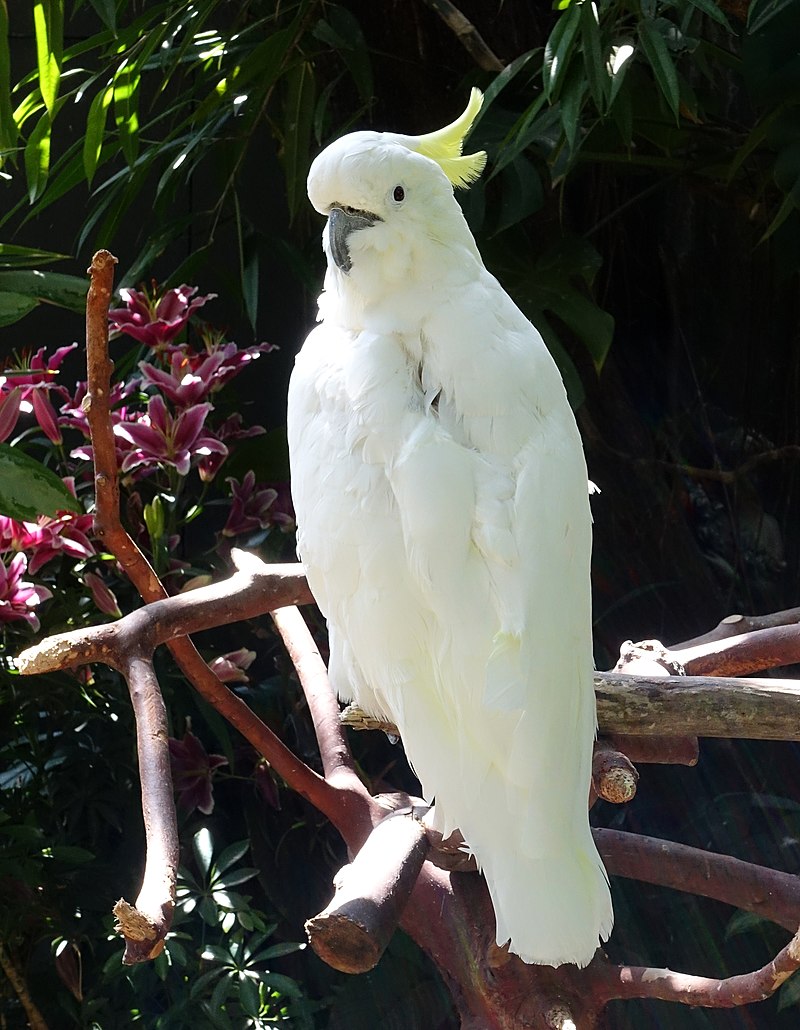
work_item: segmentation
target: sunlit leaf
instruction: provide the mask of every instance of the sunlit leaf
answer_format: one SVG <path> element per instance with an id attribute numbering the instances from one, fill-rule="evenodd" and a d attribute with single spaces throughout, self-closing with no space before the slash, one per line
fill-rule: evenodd
<path id="1" fill-rule="evenodd" d="M 48 112 L 51 116 L 54 112 L 60 82 L 63 47 L 63 0 L 34 0 L 33 13 L 39 83 L 41 94 Z"/>
<path id="2" fill-rule="evenodd" d="M 0 268 L 19 267 L 51 263 L 67 259 L 69 255 L 11 244 L 0 243 Z"/>
<path id="3" fill-rule="evenodd" d="M 24 161 L 27 179 L 29 200 L 32 204 L 42 193 L 46 185 L 49 175 L 51 136 L 51 118 L 49 112 L 45 111 L 41 116 L 34 129 L 29 135 L 24 152 Z"/>
<path id="4" fill-rule="evenodd" d="M 120 146 L 129 166 L 133 165 L 137 156 L 139 144 L 138 99 L 140 80 L 140 74 L 136 66 L 125 60 L 115 73 L 111 87 L 114 105 L 114 115 Z"/>
<path id="5" fill-rule="evenodd" d="M 83 166 L 87 183 L 91 184 L 99 162 L 105 131 L 108 109 L 114 94 L 114 87 L 110 85 L 99 91 L 92 101 L 87 118 L 83 146 Z"/>
<path id="6" fill-rule="evenodd" d="M 595 106 L 602 115 L 605 111 L 609 77 L 606 68 L 606 62 L 601 47 L 600 29 L 597 20 L 597 9 L 590 0 L 585 0 L 580 6 L 580 19 L 583 60 L 586 76 Z"/>
<path id="7" fill-rule="evenodd" d="M 82 508 L 58 475 L 17 448 L 0 442 L 0 514 L 22 521 L 35 521 L 39 515 L 53 516 L 60 511 L 81 512 Z"/>
<path id="8" fill-rule="evenodd" d="M 11 70 L 9 40 L 9 21 L 6 0 L 0 0 L 0 150 L 9 150 L 15 146 L 17 136 L 16 127 L 13 117 L 13 110 L 11 100 L 11 83 L 10 76 Z M 0 166 L 5 158 L 0 155 Z"/>
<path id="9" fill-rule="evenodd" d="M 542 74 L 545 98 L 552 100 L 557 99 L 559 87 L 564 77 L 575 45 L 581 18 L 581 4 L 573 4 L 566 13 L 561 15 L 545 46 Z"/>

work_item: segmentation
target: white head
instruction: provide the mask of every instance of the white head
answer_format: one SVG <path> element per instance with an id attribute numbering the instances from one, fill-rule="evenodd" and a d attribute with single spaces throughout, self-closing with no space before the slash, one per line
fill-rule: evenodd
<path id="1" fill-rule="evenodd" d="M 329 219 L 322 239 L 329 263 L 328 290 L 333 279 L 338 290 L 368 297 L 374 296 L 376 283 L 382 290 L 429 277 L 442 260 L 441 246 L 463 245 L 477 256 L 472 238 L 453 195 L 453 187 L 466 187 L 479 176 L 486 162 L 486 153 L 462 156 L 462 143 L 482 104 L 482 94 L 474 89 L 464 115 L 442 130 L 421 137 L 363 131 L 344 136 L 327 147 L 313 162 L 308 177 L 308 195 L 314 207 Z"/>

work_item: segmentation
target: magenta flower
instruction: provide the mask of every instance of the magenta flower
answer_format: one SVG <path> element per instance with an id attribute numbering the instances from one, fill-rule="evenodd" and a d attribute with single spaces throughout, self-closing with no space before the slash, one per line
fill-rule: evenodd
<path id="1" fill-rule="evenodd" d="M 114 426 L 114 435 L 132 447 L 122 460 L 121 471 L 125 472 L 139 468 L 157 468 L 167 465 L 174 467 L 183 477 L 189 472 L 192 456 L 204 457 L 210 454 L 228 455 L 227 446 L 204 430 L 205 418 L 212 409 L 210 404 L 198 404 L 188 408 L 175 417 L 169 413 L 162 397 L 157 395 L 150 399 L 146 415 L 141 416 L 138 421 L 123 421 Z"/>
<path id="2" fill-rule="evenodd" d="M 7 566 L 0 562 L 0 622 L 24 621 L 36 632 L 39 628 L 39 620 L 34 609 L 42 602 L 52 596 L 51 591 L 21 579 L 27 568 L 27 556 L 23 553 L 17 553 Z"/>
<path id="3" fill-rule="evenodd" d="M 285 489 L 280 507 L 275 505 L 280 496 L 279 490 L 267 484 L 256 484 L 254 471 L 249 470 L 241 482 L 231 477 L 226 480 L 230 485 L 233 498 L 230 512 L 222 534 L 229 537 L 277 525 L 284 529 L 291 529 L 295 525 L 288 493 Z"/>
<path id="4" fill-rule="evenodd" d="M 63 397 L 68 397 L 67 391 L 55 382 L 60 366 L 67 354 L 77 347 L 77 343 L 58 348 L 50 358 L 46 358 L 46 348 L 42 347 L 31 357 L 29 363 L 18 368 L 11 368 L 6 370 L 4 383 L 0 387 L 6 385 L 21 389 L 18 408 L 24 412 L 32 412 L 44 433 L 53 443 L 61 444 L 62 438 L 56 413 L 50 400 L 50 395 L 54 390 Z M 12 416 L 9 410 L 7 418 Z M 12 425 L 8 433 L 14 429 Z"/>
<path id="5" fill-rule="evenodd" d="M 187 728 L 183 740 L 169 738 L 168 744 L 171 761 L 174 785 L 178 798 L 179 804 L 190 811 L 197 809 L 208 816 L 213 812 L 214 805 L 212 779 L 214 770 L 220 766 L 228 764 L 227 759 L 219 755 L 209 755 L 198 738 Z"/>
<path id="6" fill-rule="evenodd" d="M 122 616 L 116 597 L 99 574 L 91 572 L 85 572 L 83 578 L 85 584 L 89 589 L 96 606 L 102 613 L 118 617 Z"/>
<path id="7" fill-rule="evenodd" d="M 237 682 L 246 683 L 250 681 L 246 671 L 256 658 L 256 652 L 243 648 L 221 655 L 209 662 L 209 666 L 221 681 L 227 683 Z"/>
<path id="8" fill-rule="evenodd" d="M 119 290 L 126 307 L 109 310 L 109 330 L 124 333 L 157 350 L 172 341 L 182 330 L 194 311 L 217 296 L 213 294 L 196 297 L 197 288 L 185 285 L 169 290 L 159 297 L 154 287 L 153 294 L 126 288 Z"/>
<path id="9" fill-rule="evenodd" d="M 19 417 L 22 392 L 18 386 L 6 391 L 5 389 L 7 382 L 6 377 L 0 377 L 0 441 L 5 441 L 15 428 Z"/>
<path id="10" fill-rule="evenodd" d="M 275 349 L 272 345 L 264 343 L 244 349 L 231 342 L 209 344 L 204 351 L 196 352 L 187 347 L 172 347 L 168 349 L 169 371 L 145 362 L 139 364 L 145 383 L 156 386 L 175 406 L 184 407 L 198 403 L 220 388 L 243 370 L 262 353 Z"/>

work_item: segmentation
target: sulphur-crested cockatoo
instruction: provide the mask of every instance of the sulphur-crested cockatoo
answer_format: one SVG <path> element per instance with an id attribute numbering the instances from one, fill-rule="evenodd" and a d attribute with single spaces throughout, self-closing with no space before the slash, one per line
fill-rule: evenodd
<path id="1" fill-rule="evenodd" d="M 589 829 L 587 810 L 595 719 L 590 612 L 591 519 L 582 445 L 559 373 L 539 334 L 485 268 L 453 192 L 481 174 L 486 154 L 462 155 L 462 143 L 483 101 L 475 89 L 464 115 L 444 129 L 421 137 L 361 130 L 334 141 L 312 163 L 307 188 L 312 205 L 328 218 L 322 239 L 328 265 L 316 326 L 297 357 L 289 392 L 288 432 L 299 552 L 315 597 L 329 624 L 331 678 L 341 698 L 396 724 L 426 797 L 435 798 L 435 824 L 445 835 L 458 827 L 484 872 L 496 914 L 496 940 L 530 963 L 586 965 L 613 921 L 608 882 Z"/>

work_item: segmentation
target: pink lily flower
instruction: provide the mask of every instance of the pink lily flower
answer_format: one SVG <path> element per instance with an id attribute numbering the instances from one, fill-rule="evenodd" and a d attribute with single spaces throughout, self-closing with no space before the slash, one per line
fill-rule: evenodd
<path id="1" fill-rule="evenodd" d="M 212 778 L 215 769 L 229 763 L 225 757 L 213 754 L 209 755 L 200 740 L 187 728 L 183 739 L 169 738 L 168 744 L 172 767 L 174 785 L 179 804 L 190 811 L 196 809 L 207 815 L 212 814 L 214 806 Z"/>
<path id="2" fill-rule="evenodd" d="M 120 289 L 120 295 L 126 307 L 109 310 L 109 329 L 115 332 L 122 332 L 155 349 L 162 348 L 177 336 L 187 323 L 192 313 L 218 295 L 212 294 L 196 297 L 198 288 L 184 285 L 167 291 L 159 297 L 154 287 L 152 294 L 127 288 Z"/>
<path id="3" fill-rule="evenodd" d="M 169 371 L 143 361 L 139 366 L 145 383 L 156 386 L 175 406 L 184 407 L 198 403 L 236 376 L 262 353 L 276 348 L 264 343 L 243 350 L 232 343 L 209 345 L 205 351 L 195 352 L 187 347 L 172 347 L 168 348 Z"/>
<path id="4" fill-rule="evenodd" d="M 174 467 L 183 477 L 189 472 L 192 456 L 204 457 L 210 454 L 220 454 L 227 457 L 228 449 L 224 444 L 204 430 L 204 420 L 213 407 L 209 403 L 192 405 L 175 417 L 169 413 L 162 397 L 157 395 L 149 400 L 147 413 L 137 421 L 123 421 L 114 426 L 114 435 L 129 444 L 131 448 L 122 461 L 121 471 L 126 472 L 138 468 L 157 468 L 167 465 Z"/>
<path id="5" fill-rule="evenodd" d="M 286 489 L 279 508 L 275 506 L 280 496 L 278 489 L 267 484 L 256 484 L 254 471 L 249 470 L 241 482 L 232 477 L 226 480 L 230 485 L 233 498 L 229 516 L 221 534 L 230 537 L 276 525 L 288 530 L 294 527 L 294 519 L 290 500 Z"/>
<path id="6" fill-rule="evenodd" d="M 85 572 L 83 576 L 84 583 L 89 589 L 98 610 L 106 614 L 118 617 L 122 615 L 116 596 L 98 574 L 91 572 Z"/>
<path id="7" fill-rule="evenodd" d="M 246 683 L 250 681 L 246 671 L 256 658 L 256 652 L 243 648 L 221 655 L 209 662 L 209 666 L 223 683 L 241 682 Z"/>
<path id="8" fill-rule="evenodd" d="M 39 628 L 39 620 L 34 609 L 42 602 L 50 598 L 53 594 L 45 588 L 22 580 L 27 567 L 27 556 L 20 552 L 14 556 L 8 566 L 0 562 L 0 622 L 24 621 L 36 632 Z"/>
<path id="9" fill-rule="evenodd" d="M 26 367 L 6 369 L 5 376 L 7 385 L 20 388 L 19 407 L 23 412 L 32 412 L 44 433 L 53 443 L 60 444 L 62 439 L 57 416 L 50 399 L 50 394 L 54 391 L 66 398 L 68 394 L 65 388 L 56 384 L 55 378 L 64 359 L 78 344 L 74 343 L 57 349 L 51 357 L 47 359 L 45 347 L 40 348 L 30 359 Z"/>

